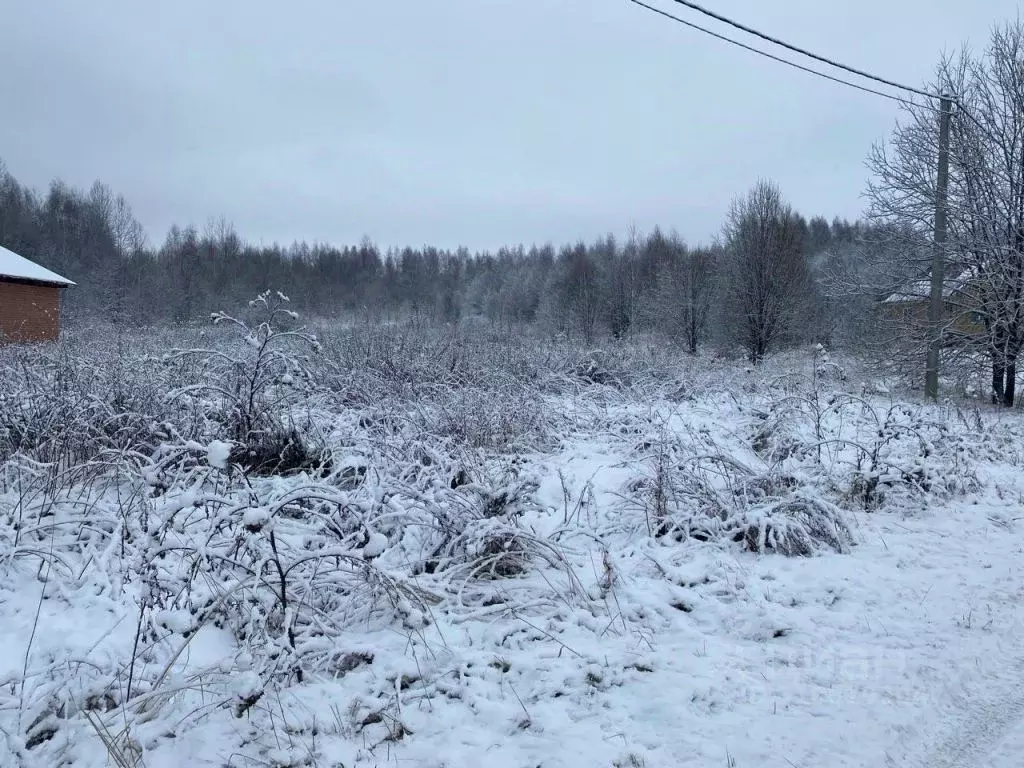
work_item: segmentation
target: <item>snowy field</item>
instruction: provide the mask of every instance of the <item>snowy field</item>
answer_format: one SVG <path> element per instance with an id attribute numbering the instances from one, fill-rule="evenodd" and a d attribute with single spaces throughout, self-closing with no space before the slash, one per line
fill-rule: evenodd
<path id="1" fill-rule="evenodd" d="M 565 341 L 511 338 L 483 328 L 456 330 L 399 325 L 318 329 L 317 337 L 279 333 L 293 321 L 279 311 L 268 326 L 226 318 L 210 331 L 76 338 L 43 353 L 0 349 L 0 766 L 99 768 L 389 766 L 525 768 L 640 767 L 1016 766 L 1024 744 L 1024 476 L 1024 429 L 1018 415 L 963 401 L 928 407 L 815 348 L 786 354 L 755 370 L 707 355 L 692 359 L 651 340 L 586 350 Z"/>

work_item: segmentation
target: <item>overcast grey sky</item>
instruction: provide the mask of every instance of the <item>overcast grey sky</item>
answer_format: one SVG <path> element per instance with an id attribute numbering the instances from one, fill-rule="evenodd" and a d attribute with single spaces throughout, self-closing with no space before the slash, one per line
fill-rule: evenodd
<path id="1" fill-rule="evenodd" d="M 897 115 L 895 104 L 783 67 L 643 11 L 624 0 L 162 0 L 14 0 L 4 6 L 0 63 L 0 158 L 19 179 L 42 190 L 54 176 L 81 187 L 98 178 L 128 198 L 155 244 L 172 223 L 199 225 L 223 214 L 248 240 L 355 242 L 365 234 L 382 245 L 421 244 L 483 248 L 518 242 L 558 242 L 659 225 L 698 243 L 717 232 L 730 200 L 760 177 L 774 178 L 794 205 L 807 214 L 858 216 L 865 181 L 864 158 L 871 143 L 886 136 Z M 915 85 L 927 78 L 941 52 L 968 42 L 983 45 L 992 22 L 1017 16 L 1016 0 L 704 0 L 709 7 L 857 66 Z M 686 18 L 701 19 L 670 0 L 649 0 Z"/>

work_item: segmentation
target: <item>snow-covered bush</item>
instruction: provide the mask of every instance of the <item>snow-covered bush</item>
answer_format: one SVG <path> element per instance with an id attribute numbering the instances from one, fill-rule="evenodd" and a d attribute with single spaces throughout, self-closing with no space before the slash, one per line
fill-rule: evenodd
<path id="1" fill-rule="evenodd" d="M 322 459 L 318 451 L 310 446 L 295 425 L 291 409 L 312 394 L 314 378 L 307 355 L 321 350 L 316 337 L 301 327 L 291 327 L 299 315 L 287 308 L 288 297 L 281 293 L 266 291 L 248 303 L 255 316 L 250 322 L 222 312 L 214 313 L 212 322 L 236 329 L 240 343 L 233 348 L 175 350 L 164 357 L 166 365 L 192 365 L 191 382 L 167 392 L 168 401 L 204 406 L 208 417 L 220 423 L 223 436 L 237 443 L 231 459 L 258 473 L 280 473 L 317 467 Z"/>
<path id="2" fill-rule="evenodd" d="M 807 556 L 825 550 L 845 552 L 854 541 L 843 512 L 833 504 L 810 494 L 795 476 L 773 472 L 759 474 L 724 454 L 710 454 L 688 458 L 668 466 L 658 452 L 654 472 L 630 484 L 631 499 L 650 511 L 648 518 L 658 523 L 652 529 L 656 536 L 678 541 L 691 540 L 703 541 L 730 540 L 741 544 L 752 552 Z"/>
<path id="3" fill-rule="evenodd" d="M 839 508 L 819 498 L 795 496 L 774 501 L 751 510 L 728 522 L 727 527 L 733 540 L 742 543 L 745 548 L 754 553 L 775 553 L 792 556 L 809 556 L 825 550 L 840 553 L 848 551 L 854 540 L 843 513 Z"/>
<path id="4" fill-rule="evenodd" d="M 954 428 L 949 414 L 933 407 L 870 398 L 838 388 L 848 377 L 821 349 L 815 349 L 809 375 L 794 371 L 761 379 L 742 400 L 718 401 L 719 417 L 733 410 L 740 431 L 698 431 L 661 428 L 642 442 L 643 472 L 626 487 L 626 509 L 641 510 L 649 534 L 674 540 L 733 541 L 755 552 L 807 555 L 820 551 L 846 552 L 853 540 L 847 518 L 860 510 L 874 511 L 919 509 L 936 500 L 974 492 L 980 485 L 973 463 L 981 445 L 991 445 L 993 437 L 979 420 L 960 417 L 960 428 Z"/>
<path id="5" fill-rule="evenodd" d="M 99 449 L 121 449 L 140 444 L 155 445 L 158 438 L 153 434 L 153 423 L 167 418 L 168 412 L 159 402 L 163 394 L 161 378 L 149 376 L 139 354 L 126 344 L 100 336 L 83 345 L 71 342 L 61 346 L 28 349 L 14 346 L 0 346 L 0 450 L 0 461 L 21 453 L 40 461 L 69 466 L 90 460 Z"/>

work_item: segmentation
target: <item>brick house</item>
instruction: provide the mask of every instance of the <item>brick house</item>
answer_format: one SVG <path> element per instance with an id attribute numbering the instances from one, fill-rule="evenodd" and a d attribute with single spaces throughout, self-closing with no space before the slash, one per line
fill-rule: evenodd
<path id="1" fill-rule="evenodd" d="M 0 342 L 34 342 L 55 341 L 59 338 L 61 327 L 61 290 L 74 283 L 0 246 Z"/>

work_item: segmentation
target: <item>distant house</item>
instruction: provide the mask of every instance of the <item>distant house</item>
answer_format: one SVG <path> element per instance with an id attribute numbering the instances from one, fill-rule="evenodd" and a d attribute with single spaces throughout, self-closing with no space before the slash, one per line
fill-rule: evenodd
<path id="1" fill-rule="evenodd" d="M 65 287 L 75 285 L 71 281 L 24 258 L 0 245 L 0 342 L 32 342 L 55 341 L 59 338 L 61 327 L 61 292 Z"/>
<path id="2" fill-rule="evenodd" d="M 971 336 L 982 334 L 985 330 L 984 319 L 980 310 L 981 302 L 971 271 L 967 270 L 943 281 L 944 318 L 949 332 L 960 335 Z M 927 328 L 931 290 L 930 278 L 926 278 L 914 282 L 887 296 L 881 303 L 883 315 L 888 319 L 912 327 Z"/>

